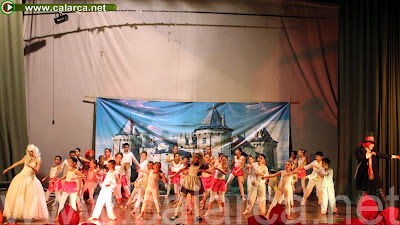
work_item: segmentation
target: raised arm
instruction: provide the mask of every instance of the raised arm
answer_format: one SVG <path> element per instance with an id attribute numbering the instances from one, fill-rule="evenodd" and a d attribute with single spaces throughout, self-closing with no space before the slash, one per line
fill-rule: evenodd
<path id="1" fill-rule="evenodd" d="M 20 165 L 24 163 L 25 159 L 26 156 L 24 156 L 21 160 L 15 163 L 11 166 L 3 171 L 3 174 L 7 173 L 8 171 L 16 167 L 16 166 Z"/>
<path id="2" fill-rule="evenodd" d="M 149 175 L 151 171 L 149 170 L 138 170 L 138 172 L 147 173 L 145 174 Z"/>
<path id="3" fill-rule="evenodd" d="M 262 180 L 267 179 L 279 176 L 281 175 L 281 171 L 278 172 L 274 174 L 272 174 L 265 176 L 261 177 L 261 179 L 264 179 Z"/>
<path id="4" fill-rule="evenodd" d="M 355 155 L 359 163 L 360 162 L 364 161 L 366 162 L 369 157 L 367 157 L 367 150 L 364 148 L 357 148 L 355 152 Z"/>

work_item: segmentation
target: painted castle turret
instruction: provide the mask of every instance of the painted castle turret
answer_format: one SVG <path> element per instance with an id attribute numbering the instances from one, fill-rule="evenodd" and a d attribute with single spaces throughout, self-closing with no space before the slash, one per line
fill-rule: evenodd
<path id="1" fill-rule="evenodd" d="M 141 148 L 143 144 L 147 143 L 146 139 L 147 141 L 146 135 L 139 133 L 134 123 L 131 118 L 129 118 L 126 123 L 116 135 L 112 138 L 113 142 L 113 155 L 114 157 L 116 153 L 124 151 L 122 146 L 126 143 L 128 143 L 131 148 L 130 151 L 136 153 L 133 148 Z"/>
<path id="2" fill-rule="evenodd" d="M 207 116 L 202 123 L 202 125 L 195 129 L 192 133 L 188 134 L 184 133 L 183 134 L 179 134 L 177 144 L 179 148 L 184 149 L 188 151 L 201 150 L 205 150 L 207 146 L 212 148 L 212 155 L 216 157 L 219 155 L 217 154 L 221 152 L 230 157 L 231 155 L 231 148 L 230 144 L 233 130 L 226 125 L 225 120 L 225 114 L 220 115 L 215 106 L 213 106 L 209 112 Z"/>
<path id="3" fill-rule="evenodd" d="M 235 138 L 232 144 L 232 151 L 234 151 L 236 147 L 241 147 L 243 151 L 249 155 L 255 156 L 258 154 L 265 154 L 266 158 L 267 168 L 273 168 L 277 169 L 282 167 L 282 165 L 278 163 L 277 158 L 277 148 L 278 142 L 273 139 L 265 127 L 256 132 L 254 136 L 250 136 L 246 138 L 243 136 L 239 136 Z"/>

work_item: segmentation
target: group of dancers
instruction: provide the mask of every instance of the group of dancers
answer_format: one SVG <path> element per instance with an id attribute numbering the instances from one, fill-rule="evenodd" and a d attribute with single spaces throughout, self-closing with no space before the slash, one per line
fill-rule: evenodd
<path id="1" fill-rule="evenodd" d="M 138 214 L 137 219 L 143 218 L 147 210 L 151 211 L 154 205 L 159 218 L 161 217 L 159 195 L 159 181 L 164 182 L 167 188 L 167 194 L 165 198 L 169 197 L 172 185 L 175 195 L 175 213 L 169 220 L 175 220 L 180 216 L 183 206 L 198 220 L 202 220 L 200 209 L 206 209 L 204 216 L 209 216 L 215 200 L 221 212 L 225 216 L 225 193 L 236 176 L 242 200 L 247 202 L 243 215 L 250 214 L 253 210 L 253 205 L 258 204 L 258 213 L 269 218 L 272 208 L 277 204 L 285 201 L 287 218 L 292 220 L 293 204 L 293 197 L 295 193 L 295 183 L 300 180 L 303 193 L 301 205 L 305 205 L 308 198 L 315 187 L 321 209 L 321 214 L 327 214 L 329 205 L 330 212 L 337 213 L 332 169 L 328 158 L 323 158 L 323 153 L 318 151 L 313 162 L 309 162 L 307 151 L 303 149 L 291 152 L 290 159 L 285 163 L 283 171 L 276 171 L 267 167 L 265 155 L 261 154 L 254 156 L 245 154 L 240 147 L 236 148 L 234 158 L 228 164 L 228 157 L 221 153 L 216 158 L 212 154 L 211 148 L 207 147 L 206 151 L 197 151 L 190 157 L 181 157 L 178 153 L 178 147 L 174 146 L 173 153 L 168 156 L 166 161 L 169 165 L 168 177 L 161 172 L 161 162 L 147 161 L 147 153 L 142 151 L 138 162 L 131 151 L 129 144 L 124 144 L 124 151 L 111 156 L 112 152 L 108 147 L 96 161 L 93 150 L 88 150 L 82 158 L 79 148 L 70 152 L 69 158 L 63 161 L 60 156 L 56 156 L 52 167 L 49 173 L 42 181 L 50 178 L 48 188 L 45 195 L 42 185 L 36 176 L 41 166 L 41 159 L 39 149 L 30 143 L 27 148 L 25 157 L 5 170 L 4 173 L 19 165 L 24 164 L 24 168 L 12 181 L 6 195 L 4 212 L 4 216 L 9 219 L 32 219 L 37 220 L 48 219 L 47 202 L 52 192 L 56 195 L 53 206 L 58 203 L 58 211 L 55 221 L 63 208 L 68 197 L 70 206 L 78 212 L 82 212 L 83 193 L 87 190 L 93 211 L 90 220 L 97 220 L 100 216 L 102 210 L 105 204 L 109 220 L 116 220 L 113 208 L 113 196 L 115 196 L 117 205 L 123 208 L 133 207 L 131 214 Z M 359 151 L 358 157 L 362 165 L 366 164 L 368 172 L 363 172 L 364 167 L 360 167 L 359 176 L 369 175 L 365 182 L 358 178 L 358 182 L 363 189 L 370 188 L 373 182 L 378 183 L 374 187 L 379 190 L 379 177 L 371 165 L 372 160 L 375 156 L 383 158 L 393 158 L 400 159 L 399 155 L 388 156 L 372 152 L 371 141 L 366 139 Z M 137 179 L 131 184 L 130 181 L 132 163 L 136 166 L 138 173 Z M 98 185 L 101 191 L 95 203 L 93 196 Z M 243 185 L 247 180 L 247 201 L 244 191 Z M 268 200 L 272 202 L 266 211 L 267 189 L 268 190 Z M 128 199 L 125 206 L 120 199 L 124 197 Z M 312 174 L 307 175 L 306 170 L 312 170 Z M 205 205 L 209 196 L 208 207 Z M 310 180 L 306 187 L 306 179 Z M 131 185 L 135 188 L 130 191 Z M 203 196 L 202 200 L 198 199 Z"/>

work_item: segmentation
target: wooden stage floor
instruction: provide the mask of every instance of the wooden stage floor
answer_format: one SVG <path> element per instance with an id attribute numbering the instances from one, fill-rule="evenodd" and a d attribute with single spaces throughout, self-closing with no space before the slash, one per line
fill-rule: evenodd
<path id="1" fill-rule="evenodd" d="M 91 223 L 102 224 L 169 224 L 173 225 L 180 224 L 233 224 L 237 225 L 242 224 L 247 224 L 247 218 L 253 215 L 242 216 L 241 214 L 245 208 L 245 202 L 243 202 L 239 196 L 229 195 L 226 201 L 227 216 L 223 216 L 221 212 L 220 214 L 216 201 L 213 208 L 214 212 L 206 218 L 203 216 L 206 210 L 201 210 L 201 214 L 203 217 L 203 222 L 198 222 L 193 219 L 194 215 L 187 215 L 186 209 L 176 221 L 170 221 L 169 218 L 174 214 L 174 197 L 170 197 L 170 199 L 166 199 L 160 195 L 162 219 L 158 220 L 156 214 L 147 213 L 144 218 L 138 220 L 128 212 L 133 208 L 123 209 L 115 203 L 114 205 L 114 209 L 117 219 L 116 221 L 111 221 L 107 218 L 105 207 L 98 221 Z M 320 208 L 315 200 L 315 196 L 311 196 L 306 206 L 300 207 L 299 202 L 295 202 L 295 212 L 293 216 L 295 220 L 292 222 L 300 222 L 303 224 L 325 224 L 340 223 L 346 219 L 346 208 L 344 204 L 337 204 L 339 215 L 330 214 L 326 215 L 320 215 Z M 80 214 L 81 223 L 88 222 L 88 219 L 91 215 L 92 210 L 89 202 L 86 202 L 86 206 L 84 206 L 83 213 Z M 49 224 L 53 224 L 53 222 L 57 208 L 49 206 L 49 213 L 50 215 Z M 17 221 L 18 224 L 46 224 L 48 221 L 35 221 L 31 223 L 23 223 L 23 221 Z M 356 206 L 351 206 L 351 217 L 356 217 Z M 254 212 L 258 212 L 258 206 L 254 205 Z M 123 199 L 124 206 L 127 200 Z M 270 202 L 268 202 L 266 207 L 268 207 Z"/>

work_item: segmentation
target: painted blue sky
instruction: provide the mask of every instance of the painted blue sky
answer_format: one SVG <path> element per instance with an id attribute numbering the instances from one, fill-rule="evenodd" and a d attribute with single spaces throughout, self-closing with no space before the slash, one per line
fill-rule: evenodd
<path id="1" fill-rule="evenodd" d="M 96 150 L 103 151 L 105 147 L 112 147 L 112 137 L 116 135 L 125 124 L 129 118 L 131 118 L 139 132 L 149 134 L 155 137 L 167 137 L 176 136 L 180 133 L 190 133 L 202 124 L 207 115 L 214 105 L 221 116 L 225 114 L 226 125 L 233 130 L 232 137 L 246 133 L 246 136 L 250 135 L 257 129 L 264 127 L 269 131 L 274 140 L 278 141 L 281 148 L 289 148 L 289 120 L 290 112 L 288 103 L 225 103 L 203 102 L 179 102 L 157 101 L 144 101 L 120 99 L 111 99 L 97 98 L 96 133 Z"/>

